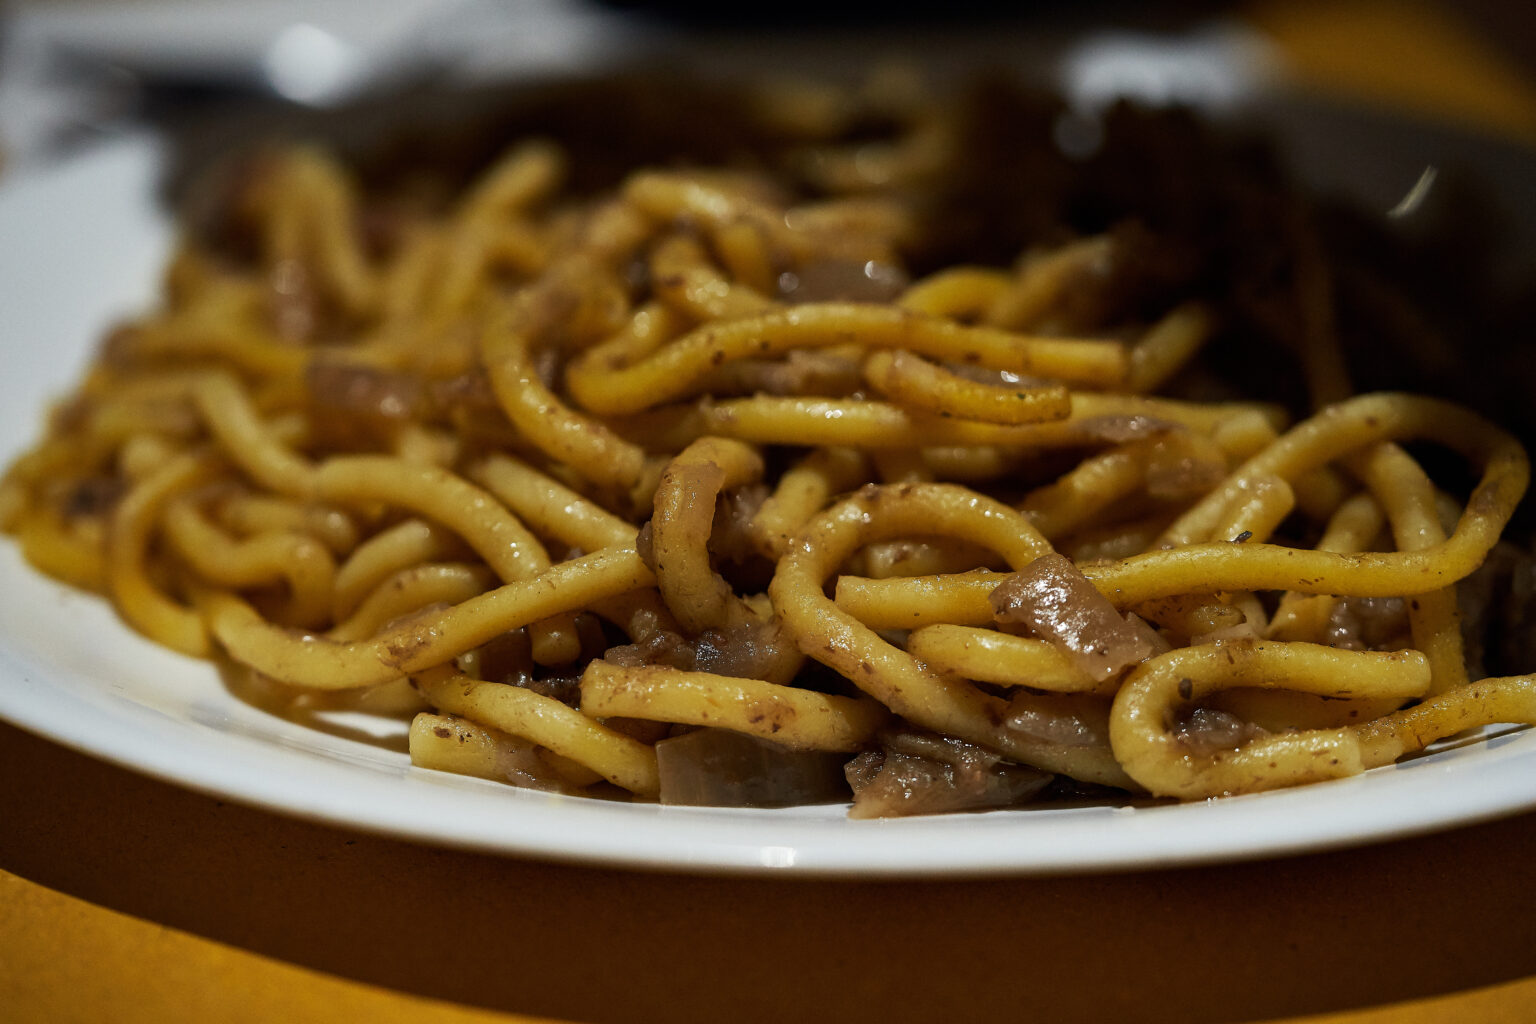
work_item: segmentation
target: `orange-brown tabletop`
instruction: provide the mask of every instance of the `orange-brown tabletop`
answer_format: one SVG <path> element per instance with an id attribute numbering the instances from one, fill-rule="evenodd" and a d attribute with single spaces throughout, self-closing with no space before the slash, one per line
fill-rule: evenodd
<path id="1" fill-rule="evenodd" d="M 1535 815 L 1356 850 L 1228 866 L 1080 877 L 942 881 L 830 881 L 708 877 L 585 868 L 449 851 L 301 822 L 213 799 L 108 766 L 6 727 L 0 749 L 5 828 L 0 845 L 4 993 L 18 1020 L 300 1019 L 459 1020 L 478 1007 L 564 1021 L 857 1020 L 1249 1021 L 1451 995 L 1468 1020 L 1527 1019 L 1536 1002 Z"/>
<path id="2" fill-rule="evenodd" d="M 464 852 L 321 825 L 216 799 L 125 770 L 0 723 L 0 1020 L 11 1021 L 630 1021 L 1265 1021 L 1296 1018 L 1358 1022 L 1536 1020 L 1536 813 L 1361 848 L 1215 866 L 1071 876 L 859 881 L 616 870 Z M 1383 2 L 1257 4 L 1235 12 L 1271 37 L 1297 83 L 1536 142 L 1536 90 L 1440 6 Z"/>

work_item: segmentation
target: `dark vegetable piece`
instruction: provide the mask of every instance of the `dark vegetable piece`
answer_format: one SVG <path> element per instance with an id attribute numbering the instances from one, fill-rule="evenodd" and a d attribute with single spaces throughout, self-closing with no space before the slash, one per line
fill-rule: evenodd
<path id="1" fill-rule="evenodd" d="M 1057 553 L 1041 556 L 994 588 L 990 598 L 996 620 L 1003 624 L 1023 624 L 1036 635 L 1060 646 L 1083 670 L 1096 680 L 1108 679 L 1155 652 L 1156 642 L 1144 623 L 1130 621 L 1111 604 L 1067 557 Z"/>
<path id="2" fill-rule="evenodd" d="M 844 754 L 794 751 L 774 743 L 724 729 L 703 728 L 656 743 L 660 783 L 660 799 L 663 804 L 728 807 L 768 807 L 843 802 L 850 796 L 843 774 Z"/>
<path id="3" fill-rule="evenodd" d="M 1054 777 L 1047 772 L 1007 762 L 981 747 L 955 739 L 911 731 L 892 731 L 882 736 L 883 750 L 863 753 L 848 763 L 845 772 L 855 795 L 849 817 L 864 818 L 923 815 L 1018 806 L 1037 795 Z"/>

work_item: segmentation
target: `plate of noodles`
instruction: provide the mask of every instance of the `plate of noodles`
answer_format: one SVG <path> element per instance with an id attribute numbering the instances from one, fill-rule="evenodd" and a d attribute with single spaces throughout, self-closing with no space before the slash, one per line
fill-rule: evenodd
<path id="1" fill-rule="evenodd" d="M 123 137 L 0 188 L 0 317 L 9 363 L 0 385 L 7 472 L 0 486 L 0 715 L 41 735 L 183 785 L 303 817 L 458 847 L 645 868 L 875 875 L 1052 872 L 1190 864 L 1323 849 L 1467 823 L 1536 806 L 1530 532 L 1515 511 L 1529 476 L 1517 382 L 1519 354 L 1488 349 L 1474 377 L 1439 313 L 1467 307 L 1469 281 L 1415 261 L 1446 241 L 1412 216 L 1404 230 L 1295 190 L 1273 153 L 1174 111 L 1107 110 L 1086 135 L 1056 102 L 996 81 L 934 95 L 783 83 L 699 89 L 661 82 L 566 91 L 379 146 L 273 141 L 198 171 L 167 215 L 159 200 L 173 154 L 162 138 Z"/>

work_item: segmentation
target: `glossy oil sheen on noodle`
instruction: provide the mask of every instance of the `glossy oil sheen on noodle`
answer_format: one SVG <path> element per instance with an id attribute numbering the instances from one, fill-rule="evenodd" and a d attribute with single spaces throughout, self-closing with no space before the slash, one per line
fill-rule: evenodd
<path id="1" fill-rule="evenodd" d="M 785 804 L 850 799 L 856 817 L 1008 806 L 1064 796 L 1206 798 L 1350 776 L 1480 724 L 1536 721 L 1536 685 L 1528 675 L 1483 676 L 1481 631 L 1464 631 L 1462 606 L 1527 486 L 1527 456 L 1513 437 L 1460 404 L 1398 392 L 1353 394 L 1318 224 L 1283 188 L 1238 202 L 1217 186 L 1182 197 L 1221 216 L 1262 206 L 1284 235 L 1255 257 L 1232 258 L 1222 237 L 1135 203 L 1179 186 L 1149 158 L 1088 205 L 1075 183 L 1100 171 L 1057 154 L 1024 100 L 939 99 L 898 80 L 861 90 L 780 84 L 731 94 L 744 137 L 586 171 L 624 146 L 538 134 L 510 140 L 472 177 L 399 167 L 369 177 L 316 145 L 271 146 L 213 174 L 151 314 L 121 327 L 0 488 L 0 517 L 34 567 L 110 599 L 127 624 L 165 646 L 220 662 L 237 693 L 288 714 L 342 707 L 408 719 L 415 764 L 567 793 L 685 803 Z M 1450 482 L 1433 480 L 1419 450 L 1455 464 Z M 1221 375 L 1222 352 L 1254 381 Z"/>

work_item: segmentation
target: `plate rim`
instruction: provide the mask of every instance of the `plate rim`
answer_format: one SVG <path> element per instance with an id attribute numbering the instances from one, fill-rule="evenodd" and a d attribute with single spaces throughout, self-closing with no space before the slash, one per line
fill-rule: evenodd
<path id="1" fill-rule="evenodd" d="M 1069 811 L 1055 807 L 861 822 L 798 810 L 746 811 L 619 804 L 579 797 L 559 797 L 397 764 L 367 775 L 363 787 L 374 800 L 364 815 L 347 798 L 357 787 L 301 784 L 349 777 L 340 760 L 317 767 L 301 758 L 288 760 L 281 744 L 252 752 L 249 738 L 174 718 L 108 685 L 93 702 L 47 681 L 51 668 L 27 639 L 0 632 L 0 718 L 92 757 L 199 792 L 323 824 L 439 846 L 578 864 L 694 874 L 747 874 L 829 878 L 936 878 L 1057 875 L 1164 869 L 1323 852 L 1460 827 L 1536 808 L 1536 770 L 1522 787 L 1508 779 L 1510 763 L 1536 765 L 1536 729 L 1448 760 L 1443 770 L 1469 773 L 1485 784 L 1438 787 L 1416 815 L 1395 814 L 1379 797 L 1424 788 L 1407 774 L 1434 770 L 1438 754 L 1330 783 L 1190 804 Z M 164 151 L 154 135 L 137 133 L 103 141 L 54 166 L 0 183 L 0 225 L 20 206 L 57 201 L 58 193 L 126 179 L 138 192 L 106 200 L 129 204 L 115 224 L 141 225 L 158 216 L 167 245 L 171 230 L 156 207 L 153 189 Z M 77 624 L 111 619 L 128 646 L 154 658 L 182 659 L 132 634 L 102 598 L 65 588 L 25 567 L 11 537 L 0 548 L 0 588 L 78 607 Z M 524 818 L 517 828 L 483 824 L 438 832 L 407 811 L 430 798 L 447 811 L 472 815 L 493 802 Z M 32 435 L 40 418 L 34 383 L 31 402 L 4 415 L 12 425 L 26 419 L 32 430 L 0 439 L 6 460 Z M 139 279 L 99 297 L 102 326 L 126 311 L 121 301 L 146 282 Z M 1319 806 L 1348 817 L 1350 828 L 1326 827 L 1315 816 Z M 46 386 L 70 379 L 71 366 L 49 366 Z M 593 832 L 577 844 L 561 837 L 574 823 Z M 69 340 L 78 359 L 99 333 Z M 374 792 L 386 777 L 405 780 L 403 790 Z M 1105 839 L 1131 835 L 1133 851 Z M 263 783 L 264 777 L 288 780 L 288 789 Z M 39 675 L 51 700 L 37 701 Z M 181 659 L 215 676 L 210 663 Z M 237 754 L 226 759 L 216 748 L 223 742 Z M 193 728 L 189 747 L 166 741 L 185 737 Z M 776 832 L 795 841 L 770 842 Z M 235 701 L 216 681 L 211 688 Z"/>

